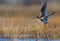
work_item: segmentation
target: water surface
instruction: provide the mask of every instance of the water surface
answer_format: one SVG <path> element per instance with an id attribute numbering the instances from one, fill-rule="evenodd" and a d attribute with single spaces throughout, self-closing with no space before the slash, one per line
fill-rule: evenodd
<path id="1" fill-rule="evenodd" d="M 55 40 L 43 38 L 37 39 L 31 38 L 27 39 L 23 39 L 13 38 L 0 38 L 0 41 L 60 41 L 60 39 Z"/>

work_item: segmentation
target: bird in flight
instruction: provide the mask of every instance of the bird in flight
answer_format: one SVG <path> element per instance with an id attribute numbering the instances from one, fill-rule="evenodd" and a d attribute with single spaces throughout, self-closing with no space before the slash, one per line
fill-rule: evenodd
<path id="1" fill-rule="evenodd" d="M 56 13 L 54 12 L 56 11 L 52 12 L 49 16 L 47 12 L 48 10 L 47 9 L 47 5 L 46 0 L 41 9 L 41 16 L 36 16 L 36 18 L 40 19 L 42 23 L 43 22 L 45 24 L 49 23 L 48 22 L 48 18 Z"/>

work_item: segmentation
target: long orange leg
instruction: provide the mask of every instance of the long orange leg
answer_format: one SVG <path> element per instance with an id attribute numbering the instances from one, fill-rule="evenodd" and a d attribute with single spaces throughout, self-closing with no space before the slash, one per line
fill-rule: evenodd
<path id="1" fill-rule="evenodd" d="M 48 25 L 44 24 L 44 31 L 47 31 L 47 26 Z"/>

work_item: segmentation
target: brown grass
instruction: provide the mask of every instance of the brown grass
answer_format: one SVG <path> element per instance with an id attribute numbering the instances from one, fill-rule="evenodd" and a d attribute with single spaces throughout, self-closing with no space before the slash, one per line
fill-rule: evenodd
<path id="1" fill-rule="evenodd" d="M 18 39 L 18 36 L 16 35 L 9 36 L 11 35 L 8 34 L 34 34 L 32 35 L 36 34 L 38 36 L 35 37 L 39 37 L 37 34 L 42 34 L 44 36 L 39 36 L 41 37 L 45 37 L 43 34 L 46 32 L 43 30 L 43 24 L 36 19 L 35 17 L 37 14 L 38 16 L 40 12 L 40 8 L 39 10 L 40 6 L 37 6 L 37 8 L 35 7 L 36 8 L 30 7 L 26 7 L 28 8 L 24 7 L 24 9 L 18 8 L 20 9 L 16 8 L 18 9 L 14 8 L 16 9 L 12 8 L 11 9 L 9 8 L 4 8 L 0 10 L 0 15 L 1 13 L 0 18 L 0 33 L 2 37 L 4 35 L 2 34 L 7 34 L 7 37 L 12 37 L 16 38 L 17 37 Z M 53 34 L 53 36 L 51 37 L 56 38 L 60 38 L 59 33 L 60 35 L 60 20 L 59 16 L 60 18 L 59 14 L 60 12 L 58 11 L 57 10 L 56 15 L 52 16 L 49 20 L 49 25 L 47 27 L 48 29 L 46 33 L 51 34 Z M 27 38 L 29 36 L 27 35 L 28 36 L 25 35 L 24 37 Z M 24 38 L 23 37 L 23 36 L 19 36 L 19 38 L 22 38 L 20 37 Z M 31 36 L 34 37 L 36 36 Z M 30 35 L 29 37 L 31 37 Z M 31 10 L 31 8 L 32 8 L 32 9 Z M 50 11 L 49 10 L 49 12 L 50 12 Z M 49 36 L 48 35 L 48 37 L 49 37 Z"/>

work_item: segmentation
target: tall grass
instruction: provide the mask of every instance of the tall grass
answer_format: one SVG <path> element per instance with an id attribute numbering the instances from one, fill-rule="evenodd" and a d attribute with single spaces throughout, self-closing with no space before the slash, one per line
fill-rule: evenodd
<path id="1" fill-rule="evenodd" d="M 37 37 L 37 38 L 40 38 L 42 37 L 45 38 L 46 37 L 47 38 L 47 37 L 50 37 L 49 35 L 51 35 L 51 38 L 60 38 L 59 34 L 60 35 L 60 28 L 59 27 L 60 27 L 60 18 L 59 18 L 60 17 L 59 14 L 60 12 L 58 13 L 58 11 L 56 12 L 56 15 L 53 16 L 49 19 L 49 24 L 47 25 L 47 27 L 48 28 L 46 32 L 44 31 L 44 29 L 43 29 L 43 24 L 37 20 L 35 17 L 36 15 L 39 15 L 40 12 L 40 10 L 37 8 L 36 7 L 34 9 L 29 9 L 30 7 L 27 8 L 25 7 L 24 9 L 21 10 L 20 9 L 17 9 L 16 8 L 14 9 L 12 8 L 12 9 L 8 9 L 8 8 L 2 9 L 0 10 L 0 34 L 1 36 L 0 37 L 5 37 L 5 33 L 7 38 L 36 38 Z M 46 36 L 45 34 L 47 33 L 48 34 L 47 37 Z M 29 36 L 29 34 L 33 34 Z M 26 34 L 26 35 L 23 35 L 23 34 Z M 40 35 L 40 34 L 42 34 Z M 36 9 L 35 9 L 36 8 Z M 22 34 L 22 35 L 21 35 Z"/>

